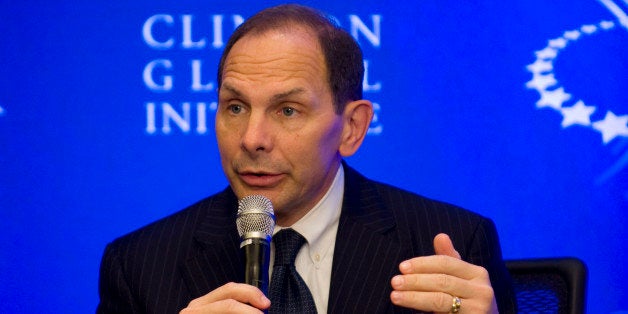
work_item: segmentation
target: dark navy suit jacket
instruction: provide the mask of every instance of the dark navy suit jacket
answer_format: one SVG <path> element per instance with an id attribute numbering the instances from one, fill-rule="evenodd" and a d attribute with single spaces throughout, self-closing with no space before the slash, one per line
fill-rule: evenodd
<path id="1" fill-rule="evenodd" d="M 491 220 L 457 207 L 425 198 L 394 187 L 369 180 L 345 164 L 345 191 L 334 252 L 328 309 L 329 313 L 410 313 L 414 311 L 397 307 L 390 302 L 391 278 L 399 273 L 398 266 L 401 261 L 414 257 L 434 254 L 433 237 L 442 232 L 449 235 L 463 260 L 485 267 L 489 272 L 501 313 L 515 313 L 514 295 L 507 271 L 502 260 L 501 251 L 495 227 Z M 202 296 L 228 282 L 243 282 L 243 262 L 239 247 L 239 237 L 235 226 L 237 198 L 228 187 L 223 191 L 183 210 L 122 237 L 108 245 L 103 256 L 100 272 L 98 313 L 177 313 L 193 299 Z"/>

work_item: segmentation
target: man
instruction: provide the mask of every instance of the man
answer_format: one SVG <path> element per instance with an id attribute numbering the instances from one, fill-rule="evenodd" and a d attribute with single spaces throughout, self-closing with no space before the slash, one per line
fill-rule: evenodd
<path id="1" fill-rule="evenodd" d="M 216 115 L 216 132 L 223 169 L 230 183 L 229 188 L 184 210 L 116 240 L 106 248 L 101 267 L 99 312 L 202 313 L 259 313 L 263 310 L 277 310 L 259 289 L 242 283 L 244 277 L 235 222 L 237 199 L 259 193 L 273 202 L 278 229 L 291 229 L 302 235 L 306 241 L 295 259 L 296 270 L 309 288 L 318 312 L 348 313 L 431 312 L 486 313 L 514 312 L 513 294 L 503 262 L 495 229 L 491 221 L 471 212 L 368 180 L 342 162 L 342 158 L 354 154 L 362 143 L 373 114 L 372 103 L 362 99 L 363 60 L 359 47 L 349 34 L 330 23 L 323 15 L 309 8 L 296 5 L 283 5 L 262 11 L 246 21 L 232 35 L 221 58 L 218 73 L 219 103 Z"/>

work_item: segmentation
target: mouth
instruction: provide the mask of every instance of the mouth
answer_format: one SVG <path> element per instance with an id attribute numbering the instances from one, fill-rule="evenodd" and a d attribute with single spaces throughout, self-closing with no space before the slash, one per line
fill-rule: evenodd
<path id="1" fill-rule="evenodd" d="M 250 187 L 257 188 L 271 188 L 279 184 L 285 175 L 281 173 L 262 172 L 244 171 L 242 172 L 238 172 L 238 176 L 244 183 Z"/>

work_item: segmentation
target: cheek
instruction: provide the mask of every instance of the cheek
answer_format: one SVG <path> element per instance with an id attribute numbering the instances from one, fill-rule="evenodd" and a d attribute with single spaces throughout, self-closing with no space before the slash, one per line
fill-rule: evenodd
<path id="1" fill-rule="evenodd" d="M 320 138 L 318 138 L 319 144 L 319 148 L 318 150 L 322 153 L 331 157 L 335 157 L 339 150 L 342 136 L 342 127 L 341 123 L 334 123 L 325 130 L 329 130 L 325 133 L 320 135 Z"/>
<path id="2" fill-rule="evenodd" d="M 327 163 L 331 156 L 334 155 L 334 144 L 327 141 L 334 139 L 322 137 L 320 135 L 312 134 L 310 136 L 306 136 L 297 134 L 293 134 L 287 139 L 289 144 L 285 146 L 284 152 L 292 157 L 290 158 L 293 164 L 300 165 L 303 171 L 307 172 L 318 171 L 315 169 L 320 169 L 323 164 Z"/>
<path id="3" fill-rule="evenodd" d="M 234 138 L 233 134 L 227 131 L 219 131 L 217 128 L 216 132 L 216 136 L 219 153 L 223 166 L 228 165 L 233 158 L 236 153 L 237 146 L 237 142 Z"/>
<path id="4" fill-rule="evenodd" d="M 223 118 L 217 117 L 215 123 L 215 132 L 217 141 L 220 149 L 222 150 L 227 147 L 231 146 L 238 141 L 238 125 L 232 121 Z"/>

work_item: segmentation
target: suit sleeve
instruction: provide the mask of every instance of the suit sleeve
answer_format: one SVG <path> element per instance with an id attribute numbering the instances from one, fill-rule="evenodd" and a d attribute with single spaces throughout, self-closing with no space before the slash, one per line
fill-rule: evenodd
<path id="1" fill-rule="evenodd" d="M 121 260 L 116 250 L 110 243 L 106 248 L 101 263 L 99 277 L 99 292 L 100 302 L 95 313 L 101 314 L 110 313 L 141 313 L 139 307 L 132 296 L 131 291 L 124 275 Z"/>
<path id="2" fill-rule="evenodd" d="M 497 232 L 494 223 L 488 219 L 483 219 L 476 229 L 470 242 L 470 244 L 468 256 L 462 258 L 471 263 L 484 267 L 488 271 L 497 302 L 499 312 L 503 314 L 517 313 L 516 300 L 511 278 L 502 258 L 502 254 Z"/>

